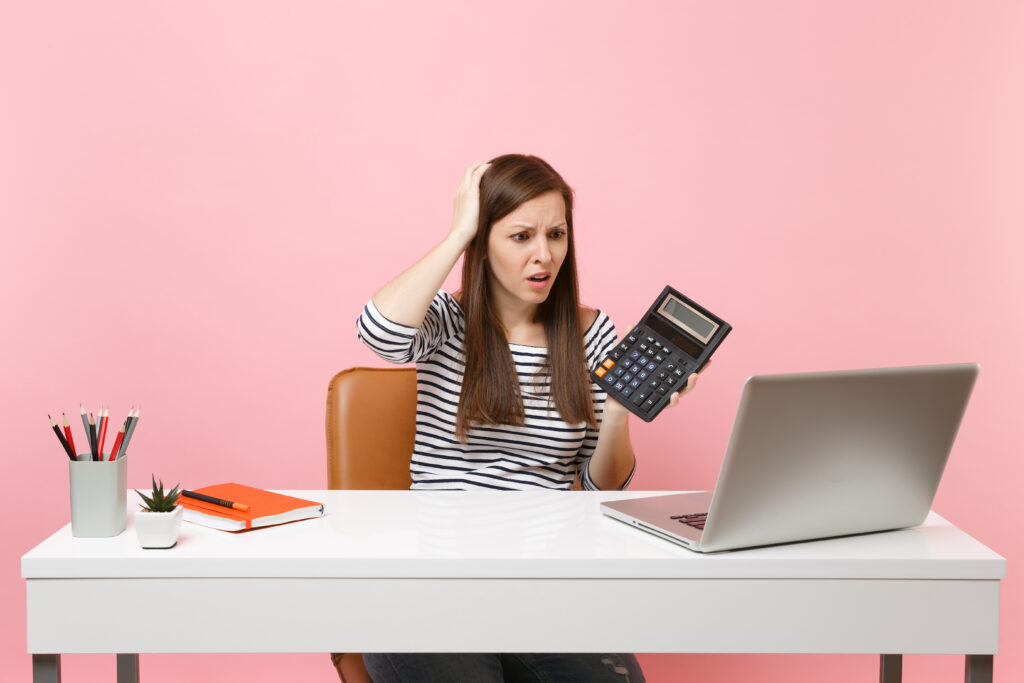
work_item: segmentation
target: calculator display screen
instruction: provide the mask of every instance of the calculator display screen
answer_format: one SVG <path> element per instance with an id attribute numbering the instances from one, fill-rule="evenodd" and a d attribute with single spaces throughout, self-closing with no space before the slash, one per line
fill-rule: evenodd
<path id="1" fill-rule="evenodd" d="M 659 308 L 658 313 L 669 319 L 701 341 L 707 343 L 718 328 L 717 324 L 693 308 L 670 294 L 665 299 Z"/>

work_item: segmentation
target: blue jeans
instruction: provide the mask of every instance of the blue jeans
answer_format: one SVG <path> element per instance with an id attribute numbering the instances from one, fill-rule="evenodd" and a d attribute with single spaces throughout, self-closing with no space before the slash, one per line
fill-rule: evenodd
<path id="1" fill-rule="evenodd" d="M 375 683 L 573 683 L 645 683 L 645 678 L 634 654 L 393 654 L 363 653 L 363 659 L 367 669 Z"/>

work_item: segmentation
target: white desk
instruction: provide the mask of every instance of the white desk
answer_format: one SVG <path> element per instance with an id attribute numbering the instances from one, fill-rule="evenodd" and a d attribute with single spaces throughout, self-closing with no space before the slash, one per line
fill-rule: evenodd
<path id="1" fill-rule="evenodd" d="M 127 532 L 110 539 L 78 539 L 67 525 L 22 557 L 22 573 L 27 585 L 27 639 L 36 683 L 60 680 L 60 653 L 479 651 L 591 651 L 753 653 L 882 653 L 881 680 L 899 681 L 900 653 L 965 653 L 969 682 L 991 680 L 992 655 L 997 653 L 999 582 L 1005 575 L 1004 559 L 933 513 L 921 528 L 711 555 L 697 554 L 603 516 L 597 507 L 600 500 L 651 494 L 638 492 L 509 492 L 297 491 L 292 494 L 326 503 L 326 517 L 234 535 L 186 523 L 177 547 L 165 551 L 138 548 L 130 516 Z M 119 681 L 138 678 L 138 654 L 119 654 Z M 125 617 L 149 605 L 159 605 L 163 618 L 138 628 L 138 619 Z"/>

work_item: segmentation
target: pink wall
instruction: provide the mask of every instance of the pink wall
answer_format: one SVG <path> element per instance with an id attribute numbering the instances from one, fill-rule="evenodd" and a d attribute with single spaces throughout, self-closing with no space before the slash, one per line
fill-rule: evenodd
<path id="1" fill-rule="evenodd" d="M 151 474 L 190 486 L 234 479 L 269 488 L 324 487 L 323 401 L 328 378 L 341 367 L 378 363 L 354 338 L 354 317 L 375 288 L 431 247 L 447 231 L 454 191 L 466 164 L 508 151 L 536 153 L 556 165 L 575 188 L 584 299 L 609 312 L 622 330 L 635 321 L 666 281 L 708 304 L 736 327 L 698 391 L 654 424 L 633 423 L 640 463 L 634 489 L 704 488 L 713 485 L 743 379 L 753 373 L 978 360 L 984 368 L 937 499 L 936 510 L 1008 558 L 996 680 L 1024 680 L 1022 596 L 1016 561 L 1023 559 L 1020 446 L 1024 141 L 1024 7 L 1016 2 L 699 2 L 654 4 L 521 2 L 500 9 L 474 3 L 245 2 L 41 2 L 0 4 L 0 227 L 1 413 L 8 457 L 0 505 L 0 605 L 0 659 L 0 680 L 28 679 L 20 555 L 68 521 L 67 467 L 44 416 L 108 402 L 115 417 L 141 402 L 144 416 L 134 441 L 129 485 L 143 487 Z M 649 681 L 871 681 L 877 664 L 873 657 L 713 656 L 643 656 Z M 151 683 L 249 671 L 248 680 L 335 680 L 326 657 L 304 655 L 144 656 L 142 668 Z M 959 681 L 963 664 L 955 657 L 907 657 L 905 681 Z M 65 657 L 68 681 L 113 674 L 113 657 Z"/>

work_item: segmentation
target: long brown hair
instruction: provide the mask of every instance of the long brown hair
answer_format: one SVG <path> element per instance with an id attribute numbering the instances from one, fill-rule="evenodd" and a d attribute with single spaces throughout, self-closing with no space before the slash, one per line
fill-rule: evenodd
<path id="1" fill-rule="evenodd" d="M 486 255 L 492 225 L 525 202 L 549 191 L 558 191 L 564 200 L 568 242 L 566 255 L 548 296 L 538 307 L 538 319 L 543 322 L 547 341 L 547 363 L 543 371 L 551 377 L 551 397 L 558 412 L 567 423 L 583 422 L 596 427 L 579 314 L 579 297 L 572 212 L 573 198 L 571 188 L 547 162 L 535 156 L 503 155 L 492 159 L 480 182 L 480 209 L 477 233 L 464 255 L 460 303 L 465 315 L 465 368 L 456 422 L 456 436 L 465 443 L 470 427 L 481 424 L 525 425 L 525 413 L 515 365 L 508 344 L 507 334 L 493 305 Z"/>

